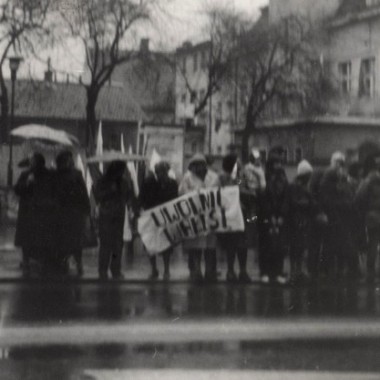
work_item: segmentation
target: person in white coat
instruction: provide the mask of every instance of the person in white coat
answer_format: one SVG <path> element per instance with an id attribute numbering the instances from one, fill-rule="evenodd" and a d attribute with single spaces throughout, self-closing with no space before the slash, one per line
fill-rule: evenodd
<path id="1" fill-rule="evenodd" d="M 204 253 L 205 259 L 205 273 L 204 280 L 207 282 L 215 282 L 217 278 L 216 241 L 215 233 L 210 235 L 185 241 L 183 245 L 188 254 L 188 263 L 191 280 L 198 282 L 203 280 L 201 265 L 202 254 Z M 207 162 L 205 156 L 201 154 L 195 154 L 189 162 L 188 170 L 185 174 L 179 187 L 179 193 L 182 195 L 197 190 L 205 188 L 218 187 L 219 183 L 218 175 L 208 168 Z"/>

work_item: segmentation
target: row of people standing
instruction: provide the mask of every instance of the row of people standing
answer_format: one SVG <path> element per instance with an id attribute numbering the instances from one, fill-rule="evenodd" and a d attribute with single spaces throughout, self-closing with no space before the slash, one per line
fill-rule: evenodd
<path id="1" fill-rule="evenodd" d="M 378 253 L 380 225 L 380 190 L 379 167 L 376 156 L 368 157 L 364 169 L 364 179 L 347 172 L 344 155 L 338 152 L 333 155 L 330 167 L 326 170 L 314 170 L 305 159 L 298 165 L 296 179 L 289 185 L 282 163 L 281 155 L 275 151 L 270 154 L 264 172 L 258 151 L 253 150 L 246 165 L 241 168 L 235 155 L 227 155 L 223 161 L 223 169 L 219 175 L 210 169 L 204 156 L 200 154 L 194 155 L 180 184 L 169 177 L 169 165 L 163 161 L 144 179 L 138 204 L 143 209 L 148 209 L 171 200 L 182 194 L 207 187 L 239 185 L 241 204 L 246 227 L 244 233 L 234 233 L 211 235 L 184 242 L 184 249 L 188 256 L 188 265 L 191 279 L 195 281 L 204 280 L 214 282 L 218 278 L 216 249 L 217 241 L 225 252 L 227 260 L 227 280 L 231 282 L 250 282 L 247 266 L 248 249 L 258 241 L 260 279 L 265 283 L 272 281 L 285 284 L 287 277 L 284 272 L 284 257 L 289 254 L 291 266 L 290 279 L 296 281 L 308 275 L 314 278 L 324 275 L 357 277 L 359 273 L 359 248 L 368 247 L 368 274 L 370 279 L 374 278 L 375 259 Z M 23 267 L 28 272 L 30 257 L 38 257 L 46 268 L 54 264 L 66 271 L 69 256 L 75 256 L 78 274 L 83 274 L 81 254 L 85 223 L 90 213 L 90 204 L 82 174 L 75 169 L 71 152 L 62 152 L 57 158 L 57 170 L 47 170 L 43 156 L 36 154 L 32 158 L 30 168 L 22 173 L 14 189 L 20 197 L 19 216 L 15 244 L 22 247 L 24 256 Z M 98 268 L 100 278 L 107 279 L 110 271 L 113 278 L 122 278 L 123 229 L 127 204 L 135 203 L 131 182 L 124 162 L 112 162 L 94 187 L 93 192 L 99 207 L 99 236 L 100 242 Z M 170 260 L 172 248 L 162 254 L 164 261 L 164 280 L 170 279 Z M 155 280 L 158 276 L 156 257 L 151 257 L 151 278 Z M 239 265 L 239 276 L 235 275 L 234 266 L 237 257 Z M 202 260 L 203 256 L 205 270 L 202 274 Z"/>
<path id="2" fill-rule="evenodd" d="M 36 260 L 41 266 L 40 270 L 42 275 L 54 272 L 67 272 L 69 259 L 72 255 L 76 262 L 78 275 L 83 275 L 82 250 L 82 241 L 86 220 L 90 213 L 90 203 L 83 177 L 80 171 L 75 168 L 73 157 L 71 151 L 63 151 L 56 158 L 56 170 L 48 169 L 45 164 L 45 160 L 42 154 L 37 153 L 30 159 L 28 168 L 22 172 L 14 188 L 15 192 L 19 197 L 19 209 L 16 230 L 15 245 L 22 248 L 23 259 L 22 264 L 23 271 L 26 275 L 30 274 L 31 264 L 31 259 Z"/>

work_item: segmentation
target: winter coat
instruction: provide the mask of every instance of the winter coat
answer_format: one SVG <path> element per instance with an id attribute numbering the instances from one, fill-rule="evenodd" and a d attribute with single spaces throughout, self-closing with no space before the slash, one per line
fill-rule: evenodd
<path id="1" fill-rule="evenodd" d="M 331 168 L 324 173 L 320 186 L 320 197 L 322 206 L 328 217 L 330 226 L 335 225 L 343 224 L 347 226 L 352 226 L 352 222 L 354 217 L 354 194 L 346 176 L 339 176 L 338 172 L 335 169 Z"/>
<path id="2" fill-rule="evenodd" d="M 178 185 L 176 181 L 169 177 L 165 183 L 161 183 L 157 180 L 153 174 L 150 174 L 145 180 L 141 188 L 140 197 L 140 202 L 142 207 L 146 210 L 157 206 L 172 200 L 178 197 Z"/>
<path id="3" fill-rule="evenodd" d="M 15 246 L 20 247 L 24 247 L 27 243 L 28 229 L 31 222 L 29 219 L 29 211 L 32 193 L 31 188 L 26 186 L 27 179 L 30 173 L 30 169 L 22 172 L 14 188 L 15 193 L 19 198 L 18 214 L 16 227 L 15 240 Z"/>
<path id="4" fill-rule="evenodd" d="M 57 204 L 58 206 L 58 247 L 64 247 L 66 251 L 81 248 L 85 225 L 86 217 L 90 216 L 90 203 L 85 183 L 81 172 L 75 169 L 56 171 L 55 179 Z"/>
<path id="5" fill-rule="evenodd" d="M 184 176 L 179 187 L 179 193 L 182 195 L 194 191 L 206 188 L 217 187 L 219 186 L 219 179 L 217 174 L 210 170 L 209 169 L 204 180 L 203 180 L 194 175 L 191 171 L 187 171 Z M 215 248 L 216 244 L 216 239 L 215 234 L 209 234 L 208 236 L 202 237 L 198 237 L 194 239 L 186 240 L 184 243 L 184 248 L 189 250 L 192 249 L 198 249 Z"/>
<path id="6" fill-rule="evenodd" d="M 289 229 L 288 227 L 290 243 L 293 245 L 299 245 L 306 248 L 308 236 L 311 228 L 311 224 L 316 217 L 318 210 L 317 204 L 309 189 L 305 186 L 297 179 L 289 187 Z"/>
<path id="7" fill-rule="evenodd" d="M 380 172 L 374 171 L 369 173 L 369 174 L 362 183 L 359 188 L 356 195 L 355 202 L 360 213 L 368 229 L 380 229 Z"/>
<path id="8" fill-rule="evenodd" d="M 56 247 L 57 225 L 57 205 L 55 195 L 55 191 L 54 174 L 45 167 L 38 172 L 32 174 L 32 172 L 23 172 L 18 182 L 15 187 L 16 194 L 23 198 L 21 206 L 21 218 L 16 236 L 17 245 L 25 247 L 31 247 L 45 249 L 47 248 L 52 249 Z M 28 182 L 28 177 L 33 175 L 34 179 Z"/>
<path id="9" fill-rule="evenodd" d="M 227 247 L 232 242 L 234 249 L 246 248 L 247 242 L 246 235 L 246 231 L 241 232 L 231 232 L 221 233 L 217 234 L 219 243 L 223 248 Z M 240 184 L 240 180 L 232 178 L 231 174 L 222 171 L 219 175 L 219 183 L 221 187 L 232 186 L 236 186 Z M 244 209 L 241 199 L 241 207 L 243 211 Z"/>
<path id="10" fill-rule="evenodd" d="M 131 198 L 132 191 L 126 179 L 124 178 L 118 181 L 109 179 L 105 176 L 104 176 L 98 180 L 93 189 L 96 202 L 99 204 L 99 234 L 100 240 L 106 240 L 123 239 L 123 231 L 125 216 L 125 210 L 127 202 Z"/>
<path id="11" fill-rule="evenodd" d="M 284 189 L 281 194 L 276 194 L 271 182 L 268 182 L 266 190 L 259 196 L 257 209 L 258 221 L 259 245 L 261 250 L 282 251 L 284 252 L 288 246 L 288 232 L 289 224 L 290 202 L 289 188 L 285 179 L 280 172 L 283 182 Z"/>
<path id="12" fill-rule="evenodd" d="M 247 163 L 243 169 L 242 182 L 242 186 L 243 186 L 254 195 L 257 195 L 259 191 L 264 191 L 266 187 L 266 182 L 265 175 L 264 171 L 262 167 L 258 167 L 251 163 Z"/>

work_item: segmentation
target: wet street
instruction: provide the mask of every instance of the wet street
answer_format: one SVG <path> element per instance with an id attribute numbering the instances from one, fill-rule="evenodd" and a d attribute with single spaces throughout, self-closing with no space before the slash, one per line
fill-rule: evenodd
<path id="1" fill-rule="evenodd" d="M 196 286 L 185 283 L 166 284 L 78 283 L 3 282 L 0 286 L 1 329 L 0 336 L 0 379 L 79 379 L 202 378 L 207 374 L 214 378 L 284 379 L 288 377 L 294 379 L 375 379 L 380 377 L 380 287 L 361 284 L 349 286 L 341 285 L 310 286 L 305 288 L 275 287 L 256 285 L 234 286 L 223 284 L 204 286 Z"/>

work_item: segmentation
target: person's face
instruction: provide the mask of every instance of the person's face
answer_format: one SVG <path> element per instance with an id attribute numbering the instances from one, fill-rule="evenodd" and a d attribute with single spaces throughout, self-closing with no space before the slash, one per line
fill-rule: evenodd
<path id="1" fill-rule="evenodd" d="M 202 181 L 205 177 L 207 173 L 207 164 L 204 162 L 199 162 L 194 164 L 194 171 L 195 175 L 202 179 Z"/>
<path id="2" fill-rule="evenodd" d="M 167 181 L 168 177 L 168 170 L 166 168 L 160 167 L 155 170 L 157 178 L 159 182 L 163 182 Z"/>

